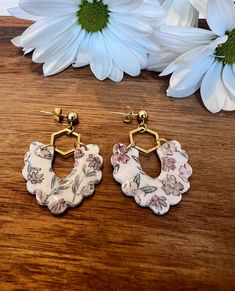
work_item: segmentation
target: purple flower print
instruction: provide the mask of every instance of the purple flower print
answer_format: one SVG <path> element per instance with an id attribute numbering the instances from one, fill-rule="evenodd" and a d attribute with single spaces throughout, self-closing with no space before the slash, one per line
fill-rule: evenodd
<path id="1" fill-rule="evenodd" d="M 125 189 L 128 193 L 129 195 L 133 196 L 137 195 L 139 191 L 139 187 L 137 183 L 133 181 L 131 181 L 125 188 Z"/>
<path id="2" fill-rule="evenodd" d="M 54 215 L 58 215 L 63 213 L 68 207 L 68 205 L 66 201 L 62 198 L 60 199 L 59 200 L 52 203 L 48 206 L 50 210 Z"/>
<path id="3" fill-rule="evenodd" d="M 75 166 L 78 166 L 79 164 L 79 159 L 81 159 L 85 154 L 83 150 L 84 149 L 77 149 L 74 153 Z"/>
<path id="4" fill-rule="evenodd" d="M 81 149 L 77 149 L 74 153 L 74 157 L 75 159 L 79 159 L 83 157 L 84 155 L 84 151 Z"/>
<path id="5" fill-rule="evenodd" d="M 89 162 L 89 166 L 91 169 L 92 167 L 94 171 L 98 171 L 101 168 L 102 164 L 101 160 L 100 158 L 95 156 L 91 154 L 90 154 L 88 158 L 87 157 L 86 161 Z"/>
<path id="6" fill-rule="evenodd" d="M 162 145 L 162 150 L 163 154 L 168 156 L 172 156 L 174 152 L 178 151 L 179 149 L 178 150 L 179 145 L 174 141 L 170 141 L 166 142 L 166 143 Z"/>
<path id="7" fill-rule="evenodd" d="M 169 172 L 170 170 L 174 170 L 176 169 L 175 162 L 176 164 L 176 160 L 172 158 L 167 157 L 163 157 L 162 162 L 162 167 L 163 171 L 167 171 Z"/>
<path id="8" fill-rule="evenodd" d="M 48 194 L 44 192 L 40 189 L 36 189 L 38 190 L 35 190 L 34 194 L 35 194 L 37 199 L 40 204 L 45 204 L 49 196 Z"/>
<path id="9" fill-rule="evenodd" d="M 42 183 L 43 179 L 44 181 L 43 174 L 39 174 L 39 172 L 35 171 L 33 171 L 29 173 L 27 177 L 27 180 L 31 182 L 31 183 L 35 185 L 36 184 Z"/>
<path id="10" fill-rule="evenodd" d="M 127 164 L 127 163 L 130 159 L 130 158 L 127 153 L 128 153 L 128 149 L 127 149 L 126 145 L 120 144 L 116 144 L 114 147 L 113 151 L 113 155 L 111 159 L 112 165 L 115 166 L 119 165 L 119 163 Z"/>
<path id="11" fill-rule="evenodd" d="M 179 177 L 185 182 L 187 182 L 192 173 L 192 169 L 190 165 L 188 163 L 184 164 L 182 167 L 181 165 L 179 170 L 180 174 Z"/>
<path id="12" fill-rule="evenodd" d="M 176 176 L 167 174 L 167 175 L 166 179 L 162 181 L 163 187 L 162 185 L 162 190 L 168 195 L 170 195 L 179 196 L 184 188 L 184 186 L 179 182 L 177 182 Z"/>
<path id="13" fill-rule="evenodd" d="M 51 153 L 48 149 L 48 148 L 41 145 L 37 147 L 34 153 L 36 154 L 34 155 L 41 157 L 41 158 L 50 159 L 52 158 L 52 154 Z"/>
<path id="14" fill-rule="evenodd" d="M 139 204 L 140 204 L 141 200 L 140 195 L 145 193 L 143 191 L 139 190 L 139 185 L 134 181 L 132 181 L 130 182 L 124 186 L 123 190 L 125 194 L 129 196 L 133 196 L 134 197 L 136 202 Z"/>
<path id="15" fill-rule="evenodd" d="M 157 210 L 157 212 L 162 212 L 163 208 L 163 207 L 167 207 L 167 198 L 163 196 L 159 197 L 156 195 L 155 194 L 152 198 L 150 204 L 152 209 L 153 208 Z"/>
<path id="16" fill-rule="evenodd" d="M 173 152 L 170 142 L 166 142 L 166 143 L 162 145 L 162 148 L 164 155 L 167 155 L 170 156 L 168 155 L 172 156 L 173 154 Z"/>
<path id="17" fill-rule="evenodd" d="M 87 185 L 82 188 L 81 193 L 81 194 L 85 196 L 89 196 L 94 192 L 95 188 L 94 182 L 92 181 L 87 184 Z"/>

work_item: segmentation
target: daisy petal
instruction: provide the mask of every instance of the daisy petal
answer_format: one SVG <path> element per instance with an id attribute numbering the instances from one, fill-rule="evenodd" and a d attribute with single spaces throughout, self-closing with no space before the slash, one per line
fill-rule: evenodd
<path id="1" fill-rule="evenodd" d="M 128 47 L 127 47 L 112 35 L 110 31 L 106 29 L 106 30 L 103 31 L 103 34 L 106 46 L 109 53 L 112 57 L 113 61 L 117 64 L 119 68 L 128 74 L 132 76 L 137 76 L 140 74 L 140 70 L 141 68 L 138 59 L 135 55 L 134 56 Z"/>
<path id="2" fill-rule="evenodd" d="M 192 4 L 200 13 L 203 18 L 206 18 L 206 8 L 207 2 L 204 0 L 189 0 Z"/>
<path id="3" fill-rule="evenodd" d="M 35 21 L 39 20 L 40 18 L 41 20 L 41 17 L 35 16 L 26 12 L 19 7 L 15 7 L 13 8 L 9 8 L 8 10 L 9 14 L 20 19 Z"/>
<path id="4" fill-rule="evenodd" d="M 223 84 L 221 77 L 222 77 L 222 67 L 223 65 L 221 63 L 215 62 L 208 71 L 205 76 L 202 82 L 201 89 L 201 96 L 204 103 L 208 110 L 212 112 L 212 113 L 216 113 L 223 109 L 227 95 L 227 91 Z"/>
<path id="5" fill-rule="evenodd" d="M 178 54 L 176 54 L 172 52 L 166 50 L 166 51 L 162 49 L 162 51 L 158 54 L 153 54 L 149 55 L 148 60 L 148 64 L 147 69 L 151 71 L 161 72 L 171 63 L 178 57 Z"/>
<path id="6" fill-rule="evenodd" d="M 135 16 L 132 16 L 126 17 L 126 15 L 120 15 L 116 13 L 117 14 L 110 14 L 109 22 L 113 24 L 118 23 L 118 26 L 121 31 L 126 31 L 124 32 L 129 33 L 134 36 L 147 36 L 153 33 L 153 29 L 147 22 L 143 21 L 142 20 L 142 19 Z"/>
<path id="7" fill-rule="evenodd" d="M 110 74 L 111 73 L 112 65 L 112 60 L 105 46 L 103 36 L 101 32 L 97 32 L 99 33 L 95 33 L 91 34 L 90 43 L 89 48 L 90 46 L 90 66 L 92 71 L 96 77 L 97 79 L 102 80 L 106 79 Z"/>
<path id="8" fill-rule="evenodd" d="M 23 46 L 22 45 L 21 40 L 21 36 L 18 36 L 14 38 L 10 41 L 16 46 L 19 47 Z"/>
<path id="9" fill-rule="evenodd" d="M 66 16 L 65 17 L 55 18 L 53 19 L 49 18 L 43 19 L 35 23 L 28 28 L 22 35 L 21 42 L 22 42 L 22 46 L 31 47 L 38 47 L 46 43 L 47 42 L 49 42 L 60 35 L 67 29 L 76 23 L 76 17 Z"/>
<path id="10" fill-rule="evenodd" d="M 176 91 L 184 92 L 184 95 L 179 96 L 182 97 L 186 97 L 191 95 L 199 89 L 203 78 L 205 73 L 212 64 L 214 62 L 214 58 L 206 56 L 206 57 L 197 58 L 190 66 L 183 66 L 172 74 L 170 81 L 170 88 Z M 180 97 L 178 96 L 169 95 L 168 91 L 168 96 L 176 97 Z"/>
<path id="11" fill-rule="evenodd" d="M 73 67 L 77 68 L 85 66 L 89 64 L 90 63 L 89 48 L 91 33 L 87 33 L 84 38 L 80 46 L 79 47 L 77 54 L 76 61 L 73 65 Z"/>
<path id="12" fill-rule="evenodd" d="M 56 38 L 49 42 L 46 42 L 41 46 L 35 49 L 32 58 L 34 62 L 40 63 L 47 62 L 53 60 L 59 53 L 60 55 L 60 51 L 63 52 L 63 50 L 66 46 L 66 42 L 70 39 L 69 35 L 73 36 L 75 30 L 78 35 L 76 39 L 76 43 L 79 47 L 80 44 L 83 40 L 85 35 L 85 31 L 80 29 L 74 25 L 73 27 Z M 68 36 L 65 35 L 68 33 Z"/>
<path id="13" fill-rule="evenodd" d="M 43 71 L 45 76 L 48 76 L 56 74 L 62 71 L 71 65 L 74 61 L 76 57 L 77 50 L 80 43 L 78 40 L 80 32 L 75 26 L 72 33 L 71 31 L 71 35 L 68 34 L 68 36 L 64 38 L 63 42 L 60 44 L 60 48 L 58 48 L 58 51 L 55 51 L 53 56 L 50 56 L 50 57 L 46 62 L 43 67 Z"/>
<path id="14" fill-rule="evenodd" d="M 225 65 L 224 67 L 222 76 L 224 84 L 229 92 L 234 96 L 235 96 L 235 73 L 232 68 L 232 65 Z"/>
<path id="15" fill-rule="evenodd" d="M 123 71 L 121 71 L 115 63 L 113 63 L 111 72 L 109 76 L 109 80 L 110 79 L 115 82 L 120 82 L 123 78 Z"/>
<path id="16" fill-rule="evenodd" d="M 225 35 L 227 31 L 232 31 L 235 27 L 235 8 L 234 1 L 232 0 L 208 0 L 207 13 L 207 21 L 212 31 L 218 35 L 219 36 Z"/>
<path id="17" fill-rule="evenodd" d="M 235 100 L 234 96 L 232 96 L 228 91 L 228 95 L 225 101 L 223 108 L 223 110 L 228 111 L 234 111 L 235 109 Z"/>
<path id="18" fill-rule="evenodd" d="M 148 37 L 132 37 L 132 35 L 127 33 L 124 29 L 124 31 L 119 30 L 118 24 L 111 24 L 110 22 L 109 27 L 109 29 L 112 34 L 122 42 L 126 44 L 128 46 L 136 50 L 141 51 L 147 53 L 155 53 L 160 50 L 160 48 L 158 44 L 156 42 L 151 36 L 147 38 Z"/>
<path id="19" fill-rule="evenodd" d="M 223 108 L 223 110 L 228 111 L 234 111 L 235 109 L 235 100 L 234 96 L 232 96 L 228 91 L 228 95 L 225 101 Z"/>
<path id="20" fill-rule="evenodd" d="M 104 3 L 108 5 L 110 11 L 114 12 L 121 13 L 129 12 L 137 8 L 142 4 L 142 0 L 133 0 L 104 0 Z"/>
<path id="21" fill-rule="evenodd" d="M 198 12 L 192 5 L 188 0 L 182 0 L 178 1 L 166 0 L 162 6 L 163 10 L 165 10 L 167 14 L 166 17 L 165 22 L 167 25 L 178 26 L 186 27 L 197 26 L 198 24 L 198 18 L 199 14 Z"/>
<path id="22" fill-rule="evenodd" d="M 193 62 L 198 58 L 203 55 L 205 56 L 210 54 L 207 50 L 207 46 L 200 46 L 185 53 L 180 56 L 165 69 L 160 75 L 161 76 L 165 76 L 171 74 L 183 65 L 189 65 Z"/>
<path id="23" fill-rule="evenodd" d="M 39 16 L 45 16 L 52 17 L 65 15 L 70 14 L 75 14 L 79 7 L 81 1 L 79 0 L 39 0 L 41 1 L 35 0 L 20 0 L 19 3 L 20 8 L 21 8 L 25 11 L 31 14 Z"/>

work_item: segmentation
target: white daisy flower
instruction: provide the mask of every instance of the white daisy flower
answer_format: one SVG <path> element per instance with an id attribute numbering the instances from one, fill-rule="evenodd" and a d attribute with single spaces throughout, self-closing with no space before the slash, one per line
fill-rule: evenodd
<path id="1" fill-rule="evenodd" d="M 40 19 L 26 30 L 21 36 L 14 39 L 13 44 L 23 47 L 25 52 L 33 51 L 32 61 L 39 63 L 44 63 L 43 70 L 45 76 L 49 76 L 61 72 L 72 64 L 78 68 L 86 65 L 90 65 L 92 71 L 99 80 L 103 80 L 109 78 L 114 81 L 121 81 L 124 73 L 134 76 L 139 75 L 141 69 L 146 68 L 147 64 L 147 54 L 155 52 L 159 50 L 158 46 L 151 37 L 154 29 L 153 22 L 155 26 L 163 21 L 164 14 L 157 0 L 39 0 L 19 0 L 19 6 L 25 12 L 33 16 L 40 17 Z M 11 11 L 13 15 L 17 16 L 17 12 Z"/>
<path id="2" fill-rule="evenodd" d="M 212 31 L 202 29 L 194 28 L 188 28 L 172 26 L 162 25 L 153 34 L 155 41 L 161 45 L 161 51 L 156 54 L 150 54 L 148 58 L 148 64 L 147 69 L 151 71 L 162 72 L 168 65 L 174 61 L 181 55 L 186 52 L 198 46 L 203 45 L 207 45 L 211 43 L 211 41 L 215 39 L 215 35 Z M 198 33 L 199 30 L 202 33 Z"/>
<path id="3" fill-rule="evenodd" d="M 171 34 L 173 39 L 175 38 L 174 33 L 174 29 L 170 26 L 190 27 L 194 26 L 198 26 L 198 21 L 199 11 L 201 14 L 201 16 L 205 15 L 206 7 L 207 0 L 180 0 L 182 1 L 174 0 L 161 0 L 162 7 L 166 14 L 165 24 L 171 27 L 166 31 Z M 161 51 L 156 54 L 150 54 L 148 60 L 148 64 L 147 69 L 151 71 L 161 72 L 163 70 L 172 62 L 184 52 L 192 48 L 192 43 L 191 45 L 192 38 L 189 33 L 186 37 L 184 46 L 178 47 L 176 51 L 168 50 L 166 46 L 161 48 Z M 155 32 L 154 36 L 157 43 L 158 43 L 162 33 L 166 33 L 163 27 L 159 30 L 159 26 Z"/>
<path id="4" fill-rule="evenodd" d="M 165 24 L 168 25 L 180 26 L 187 27 L 198 26 L 198 22 L 199 12 L 200 12 L 205 15 L 206 3 L 207 0 L 161 0 L 163 10 L 165 11 L 166 15 Z"/>
<path id="5" fill-rule="evenodd" d="M 8 10 L 8 9 L 17 5 L 18 0 L 0 0 L 0 15 L 9 15 Z"/>
<path id="6" fill-rule="evenodd" d="M 207 22 L 212 31 L 208 31 L 203 29 L 193 28 L 175 28 L 175 36 L 172 40 L 172 34 L 162 34 L 162 45 L 166 45 L 169 50 L 178 51 L 176 50 L 185 45 L 186 36 L 191 35 L 191 43 L 194 48 L 190 49 L 188 52 L 184 53 L 173 62 L 162 72 L 162 76 L 173 73 L 170 80 L 170 85 L 167 91 L 168 96 L 180 98 L 190 96 L 201 87 L 201 96 L 205 105 L 211 112 L 215 113 L 221 110 L 235 110 L 235 6 L 233 0 L 208 0 L 207 15 Z"/>

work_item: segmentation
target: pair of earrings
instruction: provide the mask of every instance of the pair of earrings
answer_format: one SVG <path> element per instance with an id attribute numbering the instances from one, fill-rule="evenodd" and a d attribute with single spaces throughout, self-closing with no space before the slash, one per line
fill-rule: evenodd
<path id="1" fill-rule="evenodd" d="M 86 145 L 82 143 L 80 134 L 75 131 L 75 125 L 79 123 L 78 113 L 71 112 L 67 115 L 63 115 L 61 108 L 55 108 L 53 113 L 44 112 L 42 113 L 54 115 L 54 120 L 61 122 L 66 119 L 69 126 L 60 131 L 52 133 L 50 143 L 46 145 L 36 141 L 32 142 L 29 150 L 26 154 L 24 160 L 25 165 L 22 171 L 23 176 L 27 182 L 27 188 L 29 192 L 35 195 L 38 203 L 43 206 L 47 206 L 53 215 L 57 215 L 62 214 L 66 209 L 78 206 L 84 198 L 92 195 L 95 190 L 95 186 L 102 180 L 102 170 L 103 160 L 99 152 L 99 147 L 95 144 Z M 149 207 L 155 214 L 162 215 L 169 211 L 170 206 L 179 203 L 182 198 L 182 194 L 188 191 L 190 187 L 189 179 L 192 173 L 192 169 L 188 162 L 188 156 L 184 150 L 183 151 L 180 144 L 177 140 L 168 141 L 159 137 L 158 133 L 148 128 L 147 121 L 148 115 L 146 111 L 142 110 L 136 115 L 131 108 L 128 113 L 124 114 L 124 121 L 130 123 L 136 116 L 139 121 L 139 126 L 135 129 L 129 132 L 129 137 L 130 141 L 129 145 L 121 144 L 114 145 L 111 161 L 114 169 L 113 172 L 114 179 L 121 184 L 121 189 L 125 195 L 134 197 L 136 203 L 143 207 Z M 155 150 L 161 162 L 161 174 L 156 178 L 149 177 L 142 169 L 139 159 L 139 153 L 149 154 Z M 74 156 L 74 167 L 69 175 L 64 178 L 57 177 L 53 170 L 52 165 L 55 154 L 58 154 L 65 158 L 73 154 Z M 55 146 L 56 139 L 63 135 L 72 136 L 77 139 L 72 149 L 64 151 Z M 152 135 L 155 139 L 155 146 L 149 149 L 138 146 L 134 139 L 136 134 L 147 134 Z"/>

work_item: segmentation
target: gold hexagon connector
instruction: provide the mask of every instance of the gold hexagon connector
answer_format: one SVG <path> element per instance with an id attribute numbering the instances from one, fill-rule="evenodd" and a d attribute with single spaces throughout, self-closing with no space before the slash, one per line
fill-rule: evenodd
<path id="1" fill-rule="evenodd" d="M 78 145 L 80 144 L 80 134 L 77 133 L 73 131 L 68 128 L 66 128 L 62 130 L 54 133 L 51 136 L 51 145 L 55 146 L 55 142 L 56 138 L 61 136 L 65 134 L 67 135 L 71 135 L 77 138 L 77 140 L 75 144 Z M 75 146 L 73 149 L 66 151 L 66 152 L 55 147 L 55 152 L 56 152 L 61 155 L 61 156 L 66 157 L 70 155 L 75 152 Z"/>
<path id="2" fill-rule="evenodd" d="M 133 148 L 134 147 L 138 150 L 146 154 L 148 154 L 158 149 L 161 145 L 159 138 L 159 137 L 158 133 L 147 128 L 145 131 L 145 133 L 147 133 L 155 137 L 156 139 L 156 145 L 153 147 L 147 150 L 139 146 L 137 146 L 134 140 L 134 135 L 137 133 L 143 133 L 143 129 L 141 127 L 134 130 L 129 133 L 130 141 L 131 144 L 134 144 Z"/>

